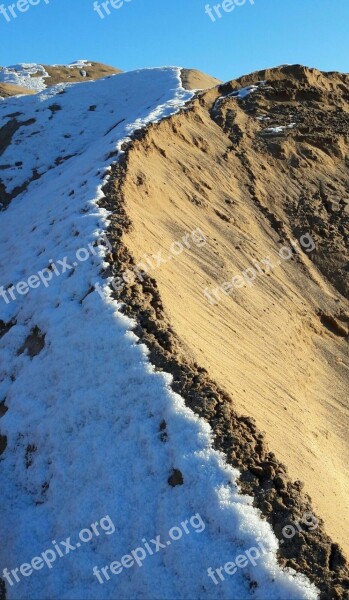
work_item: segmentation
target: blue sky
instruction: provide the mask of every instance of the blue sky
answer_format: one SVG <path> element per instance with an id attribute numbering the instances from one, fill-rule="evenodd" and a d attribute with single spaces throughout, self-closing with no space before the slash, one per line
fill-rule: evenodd
<path id="1" fill-rule="evenodd" d="M 110 8 L 111 14 L 102 20 L 93 9 L 93 0 L 32 0 L 38 2 L 38 6 L 32 6 L 24 13 L 17 11 L 18 17 L 9 21 L 0 13 L 0 64 L 7 65 L 19 62 L 64 63 L 83 58 L 104 62 L 125 70 L 151 66 L 174 65 L 197 68 L 225 80 L 262 68 L 288 63 L 300 63 L 326 70 L 349 71 L 349 0 L 254 0 L 254 6 L 249 0 L 229 13 L 222 12 L 222 18 L 213 22 L 205 12 L 206 0 L 129 0 L 119 9 Z M 0 0 L 6 8 L 14 0 Z M 211 0 L 210 7 L 219 2 Z M 235 0 L 240 4 L 245 0 Z"/>

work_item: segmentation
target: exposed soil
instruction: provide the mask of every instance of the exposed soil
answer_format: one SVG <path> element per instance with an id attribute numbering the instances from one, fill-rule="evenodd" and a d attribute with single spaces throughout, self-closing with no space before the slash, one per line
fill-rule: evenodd
<path id="1" fill-rule="evenodd" d="M 181 69 L 181 75 L 182 85 L 185 89 L 192 90 L 202 90 L 212 88 L 222 83 L 221 81 L 213 77 L 195 69 Z"/>
<path id="2" fill-rule="evenodd" d="M 40 353 L 43 349 L 45 345 L 45 333 L 44 335 L 36 325 L 25 340 L 24 344 L 18 349 L 17 355 L 25 353 L 31 358 L 33 358 Z"/>
<path id="3" fill-rule="evenodd" d="M 89 61 L 91 66 L 87 66 L 82 68 L 71 68 L 58 65 L 59 66 L 53 66 L 43 65 L 46 71 L 51 76 L 45 79 L 45 84 L 50 87 L 59 83 L 79 83 L 93 80 L 97 80 L 112 75 L 122 73 L 122 70 L 100 63 Z"/>
<path id="4" fill-rule="evenodd" d="M 9 121 L 4 126 L 0 128 L 0 157 L 11 143 L 12 139 L 15 134 L 21 127 L 28 126 L 36 122 L 34 118 L 23 121 L 18 120 L 19 114 L 15 113 Z M 29 181 L 24 182 L 23 184 L 14 188 L 12 192 L 7 192 L 5 186 L 2 182 L 0 176 L 0 211 L 5 210 L 13 199 L 18 195 L 27 189 L 30 182 L 39 178 L 40 176 L 36 170 L 34 170 Z M 9 165 L 0 164 L 0 170 L 9 167 Z"/>
<path id="5" fill-rule="evenodd" d="M 5 98 L 7 98 L 18 95 L 27 95 L 33 94 L 36 92 L 35 91 L 20 87 L 15 85 L 4 83 L 0 83 L 0 97 Z"/>

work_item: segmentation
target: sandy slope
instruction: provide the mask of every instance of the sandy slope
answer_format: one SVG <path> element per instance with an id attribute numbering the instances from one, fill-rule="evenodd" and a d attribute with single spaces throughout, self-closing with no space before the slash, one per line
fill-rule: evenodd
<path id="1" fill-rule="evenodd" d="M 193 90 L 202 89 L 208 89 L 216 86 L 223 82 L 213 77 L 195 69 L 182 69 L 181 74 L 182 84 L 185 89 Z"/>
<path id="2" fill-rule="evenodd" d="M 199 226 L 208 242 L 169 260 L 151 273 L 155 277 L 165 310 L 174 328 L 194 358 L 220 386 L 228 391 L 238 411 L 256 418 L 258 427 L 265 431 L 272 451 L 288 466 L 291 477 L 303 480 L 315 508 L 324 519 L 328 533 L 348 551 L 349 504 L 347 494 L 349 481 L 347 429 L 349 420 L 347 397 L 349 371 L 347 333 L 348 303 L 340 293 L 346 290 L 345 272 L 348 217 L 342 202 L 339 212 L 329 204 L 344 199 L 349 184 L 346 169 L 348 97 L 342 77 L 289 67 L 269 72 L 267 86 L 242 101 L 230 97 L 219 104 L 213 119 L 210 113 L 219 93 L 213 90 L 194 102 L 191 110 L 152 128 L 130 153 L 124 190 L 127 212 L 134 227 L 124 240 L 137 262 L 162 250 L 167 257 L 171 244 Z M 253 260 L 261 261 L 310 231 L 318 248 L 311 255 L 304 252 L 281 264 L 269 274 L 258 277 L 252 286 L 246 284 L 229 295 L 220 292 L 221 301 L 212 306 L 203 294 L 204 287 L 215 288 L 251 265 Z M 260 132 L 271 126 L 290 124 L 293 120 L 298 121 L 296 129 L 263 139 Z M 234 83 L 221 89 L 224 95 L 238 86 Z M 243 82 L 249 84 L 262 78 L 262 73 Z M 255 118 L 267 115 L 271 120 L 266 123 Z M 334 120 L 325 122 L 330 113 Z"/>
<path id="3" fill-rule="evenodd" d="M 82 69 L 78 67 L 74 68 L 62 65 L 51 66 L 45 65 L 44 67 L 50 77 L 50 78 L 45 81 L 48 86 L 52 86 L 61 83 L 66 82 L 70 83 L 83 82 L 90 80 L 97 80 L 106 77 L 110 75 L 122 73 L 121 70 L 102 63 L 88 61 L 88 66 Z"/>
<path id="4" fill-rule="evenodd" d="M 5 98 L 6 98 L 17 95 L 31 94 L 35 92 L 29 90 L 25 88 L 21 88 L 20 86 L 3 83 L 0 83 L 0 97 Z"/>

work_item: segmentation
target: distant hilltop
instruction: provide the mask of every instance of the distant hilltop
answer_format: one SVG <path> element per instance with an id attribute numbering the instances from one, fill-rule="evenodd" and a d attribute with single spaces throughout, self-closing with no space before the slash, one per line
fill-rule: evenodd
<path id="1" fill-rule="evenodd" d="M 20 93 L 35 93 L 57 84 L 62 83 L 75 83 L 90 80 L 95 80 L 103 78 L 109 75 L 121 73 L 121 70 L 101 63 L 84 60 L 79 60 L 67 65 L 42 65 L 30 63 L 21 63 L 6 67 L 0 67 L 0 85 L 5 84 L 5 89 L 8 86 L 16 86 L 22 89 Z M 6 95 L 14 95 L 9 93 Z"/>
<path id="2" fill-rule="evenodd" d="M 108 76 L 123 73 L 120 69 L 102 63 L 84 60 L 78 60 L 66 65 L 43 65 L 32 63 L 21 63 L 5 67 L 0 67 L 0 97 L 7 97 L 16 95 L 37 93 L 44 90 L 48 87 L 61 83 L 79 83 L 104 78 Z M 181 70 L 183 87 L 190 90 L 197 89 L 206 89 L 217 86 L 221 81 L 204 73 L 195 69 L 183 69 Z"/>

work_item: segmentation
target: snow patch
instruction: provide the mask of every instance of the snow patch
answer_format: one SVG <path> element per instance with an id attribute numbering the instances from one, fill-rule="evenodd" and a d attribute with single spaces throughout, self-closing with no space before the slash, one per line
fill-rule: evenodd
<path id="1" fill-rule="evenodd" d="M 231 97 L 241 100 L 247 98 L 251 94 L 255 92 L 262 86 L 266 85 L 266 81 L 259 81 L 257 84 L 241 88 L 230 93 L 225 96 L 220 96 L 216 101 L 213 107 L 213 111 L 217 110 L 220 103 L 224 101 L 224 99 Z"/>
<path id="2" fill-rule="evenodd" d="M 82 68 L 90 66 L 92 66 L 93 65 L 86 60 L 78 60 L 66 65 L 54 65 L 57 66 L 64 66 L 68 68 Z"/>
<path id="3" fill-rule="evenodd" d="M 284 126 L 279 126 L 271 127 L 267 128 L 262 131 L 262 135 L 277 135 L 282 134 L 291 129 L 295 128 L 297 124 L 295 123 L 291 123 L 291 124 Z"/>
<path id="4" fill-rule="evenodd" d="M 252 85 L 244 88 L 242 88 L 237 91 L 232 92 L 229 96 L 238 98 L 239 99 L 244 99 L 252 93 L 256 92 L 259 88 L 259 86 L 265 83 L 261 81 L 260 85 Z"/>
<path id="5" fill-rule="evenodd" d="M 16 85 L 38 92 L 46 89 L 45 78 L 50 77 L 43 66 L 31 63 L 20 63 L 7 67 L 0 67 L 0 82 Z"/>

